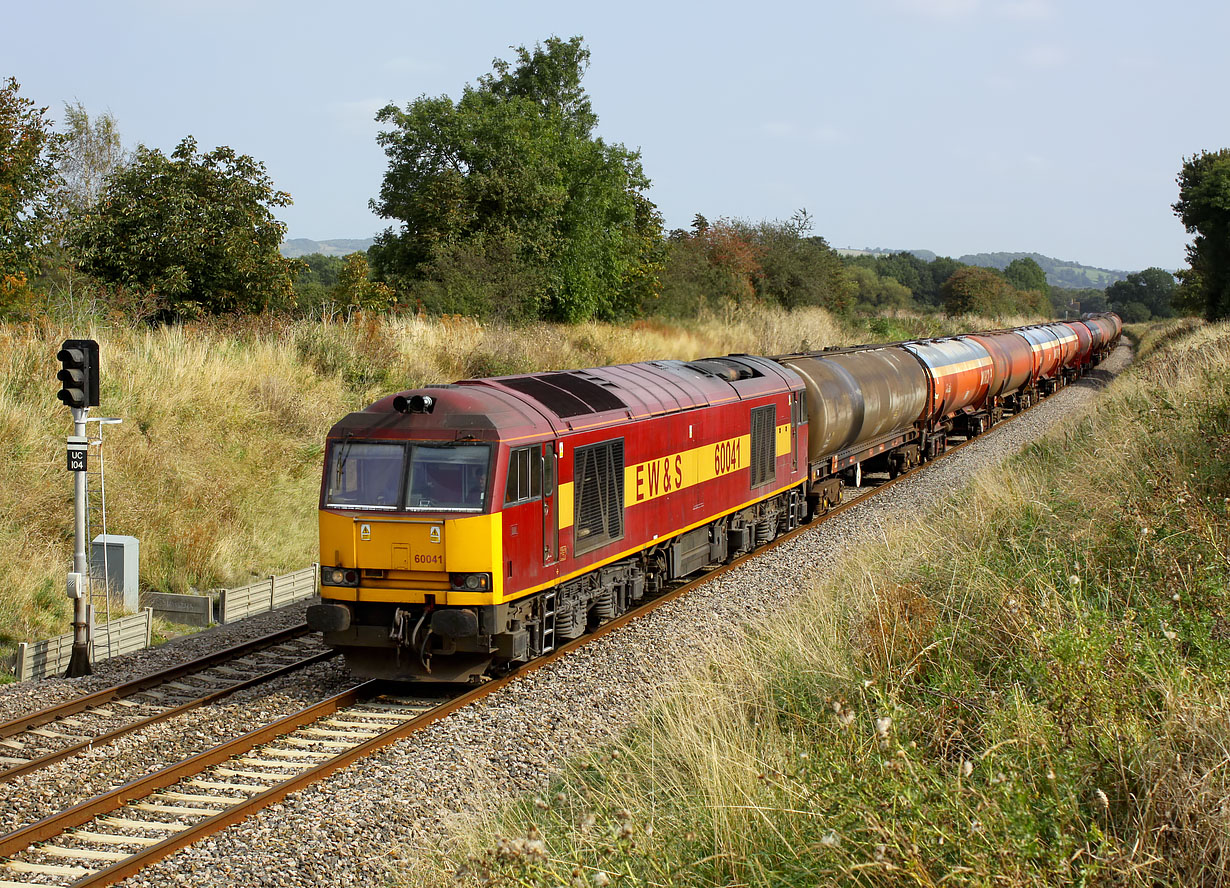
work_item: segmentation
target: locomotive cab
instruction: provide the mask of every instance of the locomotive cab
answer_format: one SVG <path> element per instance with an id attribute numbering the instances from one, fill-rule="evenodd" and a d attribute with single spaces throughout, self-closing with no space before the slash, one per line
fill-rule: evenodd
<path id="1" fill-rule="evenodd" d="M 528 658 L 528 639 L 501 605 L 505 486 L 530 485 L 522 448 L 509 447 L 502 437 L 552 433 L 536 423 L 496 393 L 466 386 L 446 386 L 447 391 L 387 398 L 338 422 L 328 437 L 320 502 L 321 603 L 308 608 L 308 625 L 345 654 L 350 671 L 359 676 L 401 679 L 465 680 L 486 672 L 496 658 L 513 662 Z M 532 477 L 536 506 L 543 501 L 540 464 Z M 535 522 L 524 522 L 517 532 L 532 537 Z"/>

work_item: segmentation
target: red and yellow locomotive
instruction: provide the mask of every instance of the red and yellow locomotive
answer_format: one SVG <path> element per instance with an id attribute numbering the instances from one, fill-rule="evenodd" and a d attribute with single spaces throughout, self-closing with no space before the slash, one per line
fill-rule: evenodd
<path id="1" fill-rule="evenodd" d="M 320 515 L 322 603 L 309 610 L 309 623 L 344 654 L 355 675 L 402 679 L 464 680 L 538 655 L 619 613 L 669 580 L 746 551 L 804 519 L 808 454 L 802 381 L 781 365 L 761 357 L 733 356 L 693 362 L 662 361 L 594 369 L 467 381 L 390 396 L 340 421 L 329 433 Z"/>

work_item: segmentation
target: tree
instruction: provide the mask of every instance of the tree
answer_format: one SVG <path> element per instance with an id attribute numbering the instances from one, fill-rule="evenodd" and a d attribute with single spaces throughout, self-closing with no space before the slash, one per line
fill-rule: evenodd
<path id="1" fill-rule="evenodd" d="M 887 309 L 907 309 L 915 307 L 911 291 L 893 277 L 881 277 L 871 268 L 861 264 L 850 265 L 849 272 L 854 284 L 856 304 L 859 309 L 877 311 Z"/>
<path id="2" fill-rule="evenodd" d="M 720 218 L 711 224 L 703 215 L 696 214 L 691 231 L 675 230 L 669 235 L 662 277 L 661 295 L 644 306 L 652 312 L 674 317 L 695 317 L 709 311 L 748 304 L 756 299 L 758 286 L 764 272 L 760 262 L 762 250 L 753 240 L 750 227 L 741 222 Z"/>
<path id="3" fill-rule="evenodd" d="M 1027 257 L 1013 259 L 1004 270 L 1004 276 L 1009 283 L 1018 290 L 1027 291 L 1035 291 L 1049 295 L 1049 285 L 1044 271 L 1034 259 Z"/>
<path id="4" fill-rule="evenodd" d="M 500 60 L 454 103 L 449 97 L 420 97 L 402 110 L 390 104 L 377 114 L 377 121 L 390 127 L 377 136 L 390 161 L 378 199 L 370 202 L 377 214 L 401 223 L 382 232 L 369 254 L 376 276 L 385 280 L 433 280 L 437 286 L 460 270 L 482 268 L 495 256 L 512 254 L 520 277 L 540 281 L 532 313 L 565 321 L 630 314 L 654 290 L 662 251 L 660 215 L 644 194 L 649 185 L 637 153 L 592 135 L 597 120 L 581 82 L 590 57 L 579 36 L 566 41 L 553 37 L 531 50 L 519 47 L 515 64 Z"/>
<path id="5" fill-rule="evenodd" d="M 140 145 L 131 163 L 110 176 L 97 203 L 70 227 L 70 243 L 83 271 L 109 283 L 151 290 L 157 303 L 156 319 L 168 321 L 208 314 L 259 311 L 290 298 L 294 265 L 278 253 L 286 225 L 274 219 L 272 208 L 291 204 L 290 195 L 274 189 L 263 164 L 224 146 L 206 154 L 198 154 L 195 140 L 190 136 L 182 140 L 170 157 Z"/>
<path id="6" fill-rule="evenodd" d="M 933 287 L 928 293 L 916 293 L 916 298 L 924 304 L 939 307 L 942 303 L 941 287 L 957 271 L 966 265 L 950 257 L 938 256 L 929 263 Z"/>
<path id="7" fill-rule="evenodd" d="M 1137 323 L 1149 320 L 1151 316 L 1150 309 L 1144 304 L 1138 301 L 1131 301 L 1115 306 L 1115 309 L 1124 323 Z"/>
<path id="8" fill-rule="evenodd" d="M 1202 301 L 1205 317 L 1212 320 L 1230 316 L 1230 149 L 1222 149 L 1216 152 L 1203 152 L 1184 161 L 1177 181 L 1179 185 L 1179 200 L 1172 206 L 1188 233 L 1197 235 L 1186 251 L 1192 272 L 1183 277 L 1185 300 Z"/>
<path id="9" fill-rule="evenodd" d="M 63 202 L 69 212 L 86 211 L 95 205 L 107 179 L 122 167 L 126 161 L 116 121 L 111 112 L 105 112 L 92 120 L 81 102 L 65 105 L 65 128 L 63 149 L 59 161 Z"/>
<path id="10" fill-rule="evenodd" d="M 950 316 L 965 314 L 994 315 L 1002 313 L 1005 309 L 1007 284 L 1003 277 L 993 270 L 977 266 L 968 266 L 957 271 L 945 282 L 941 289 L 946 313 Z"/>
<path id="11" fill-rule="evenodd" d="M 1125 280 L 1116 282 L 1106 288 L 1105 295 L 1111 309 L 1119 313 L 1123 319 L 1127 320 L 1124 310 L 1126 306 L 1133 305 L 1132 314 L 1137 317 L 1143 312 L 1144 316 L 1136 319 L 1143 321 L 1152 318 L 1167 318 L 1176 316 L 1172 303 L 1177 284 L 1171 274 L 1160 268 L 1150 268 L 1143 271 L 1129 274 Z"/>
<path id="12" fill-rule="evenodd" d="M 834 311 L 843 311 L 849 307 L 856 288 L 839 257 L 822 237 L 809 235 L 813 227 L 811 217 L 805 209 L 801 209 L 787 222 L 764 221 L 748 230 L 748 239 L 758 247 L 761 272 L 757 282 L 757 294 L 762 298 L 790 309 L 805 306 L 821 306 Z"/>
<path id="13" fill-rule="evenodd" d="M 45 107 L 39 109 L 33 101 L 19 95 L 20 83 L 10 76 L 0 87 L 0 285 L 8 292 L 24 287 L 27 272 L 32 271 L 49 236 L 56 179 L 56 163 L 62 139 L 54 132 Z"/>
<path id="14" fill-rule="evenodd" d="M 1057 286 L 1051 286 L 1049 291 L 1052 315 L 1057 318 L 1076 318 L 1085 313 L 1098 313 L 1111 310 L 1104 290 L 1093 288 L 1074 289 Z"/>
<path id="15" fill-rule="evenodd" d="M 362 252 L 355 252 L 345 256 L 333 294 L 340 304 L 348 309 L 367 311 L 383 311 L 391 308 L 396 301 L 395 293 L 385 284 L 371 281 L 367 255 Z"/>
<path id="16" fill-rule="evenodd" d="M 858 275 L 859 302 L 872 305 L 882 304 L 874 298 L 869 299 L 869 286 L 886 288 L 884 292 L 893 294 L 890 300 L 892 304 L 900 304 L 900 294 L 894 289 L 897 285 L 908 289 L 912 304 L 900 306 L 928 309 L 942 306 L 944 299 L 941 286 L 958 270 L 966 266 L 962 263 L 948 257 L 936 257 L 928 261 L 908 251 L 884 255 L 859 255 L 845 260 L 848 267 L 869 269 L 885 283 L 875 286 L 864 276 Z"/>

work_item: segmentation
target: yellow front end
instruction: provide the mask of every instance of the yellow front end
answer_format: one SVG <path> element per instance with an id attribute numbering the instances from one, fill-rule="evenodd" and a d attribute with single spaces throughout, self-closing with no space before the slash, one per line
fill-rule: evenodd
<path id="1" fill-rule="evenodd" d="M 358 513 L 336 510 L 320 510 L 320 553 L 323 578 L 330 567 L 356 570 L 359 586 L 339 586 L 322 579 L 323 601 L 422 604 L 433 602 L 438 606 L 486 605 L 503 603 L 501 513 L 473 515 L 456 518 Z M 451 589 L 450 574 L 489 574 L 489 588 L 478 592 Z"/>

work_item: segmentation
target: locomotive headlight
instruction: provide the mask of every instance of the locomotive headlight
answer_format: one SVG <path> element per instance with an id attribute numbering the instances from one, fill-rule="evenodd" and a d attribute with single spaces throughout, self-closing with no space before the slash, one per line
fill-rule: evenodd
<path id="1" fill-rule="evenodd" d="M 491 589 L 491 575 L 486 573 L 451 573 L 450 578 L 450 585 L 454 590 L 476 592 Z"/>
<path id="2" fill-rule="evenodd" d="M 339 567 L 322 567 L 321 574 L 321 584 L 335 586 L 358 586 L 358 570 Z"/>

